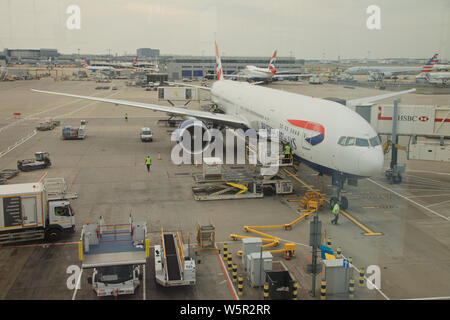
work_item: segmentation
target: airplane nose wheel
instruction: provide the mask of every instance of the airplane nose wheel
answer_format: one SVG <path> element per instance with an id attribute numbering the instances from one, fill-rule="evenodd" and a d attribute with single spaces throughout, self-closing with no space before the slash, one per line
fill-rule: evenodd
<path id="1" fill-rule="evenodd" d="M 346 210 L 348 207 L 348 201 L 347 197 L 343 196 L 341 196 L 340 207 L 341 210 Z M 330 207 L 331 211 L 332 209 L 337 202 L 339 202 L 338 198 L 336 197 L 331 197 L 330 202 Z"/>

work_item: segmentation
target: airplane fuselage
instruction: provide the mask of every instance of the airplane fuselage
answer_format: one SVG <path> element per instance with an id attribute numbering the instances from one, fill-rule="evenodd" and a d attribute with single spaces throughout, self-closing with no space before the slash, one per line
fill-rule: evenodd
<path id="1" fill-rule="evenodd" d="M 226 114 L 234 115 L 245 119 L 251 129 L 255 130 L 264 129 L 279 129 L 281 139 L 289 143 L 292 149 L 293 154 L 304 161 L 311 167 L 319 172 L 330 175 L 339 174 L 354 178 L 371 176 L 380 172 L 382 168 L 384 156 L 375 131 L 362 117 L 348 108 L 338 103 L 321 99 L 229 80 L 223 80 L 214 82 L 211 91 L 212 100 L 220 106 Z M 351 137 L 359 139 L 359 145 L 341 145 L 337 143 L 341 137 Z M 377 144 L 370 145 L 370 139 L 376 139 Z M 368 143 L 367 147 L 360 145 Z"/>
<path id="2" fill-rule="evenodd" d="M 388 74 L 394 75 L 395 74 L 402 74 L 406 75 L 411 74 L 416 74 L 422 71 L 422 67 L 403 67 L 371 66 L 362 66 L 360 67 L 352 67 L 346 70 L 345 69 L 345 73 L 353 75 L 368 75 L 370 71 L 371 72 L 375 73 Z"/>

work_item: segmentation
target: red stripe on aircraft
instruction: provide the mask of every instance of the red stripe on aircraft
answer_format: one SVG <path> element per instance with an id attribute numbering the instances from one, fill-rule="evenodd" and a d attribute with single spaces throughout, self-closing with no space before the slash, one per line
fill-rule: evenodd
<path id="1" fill-rule="evenodd" d="M 288 122 L 295 126 L 320 133 L 324 136 L 325 134 L 325 129 L 322 125 L 318 123 L 301 120 L 296 120 L 288 119 Z"/>

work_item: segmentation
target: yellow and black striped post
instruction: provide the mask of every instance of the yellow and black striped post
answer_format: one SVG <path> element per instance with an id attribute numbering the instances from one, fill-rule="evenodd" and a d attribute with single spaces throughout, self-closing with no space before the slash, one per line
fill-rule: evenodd
<path id="1" fill-rule="evenodd" d="M 298 290 L 298 284 L 299 283 L 295 282 L 293 284 L 292 296 L 292 300 L 297 300 Z"/>
<path id="2" fill-rule="evenodd" d="M 240 274 L 238 277 L 238 296 L 241 297 L 242 297 L 243 293 L 243 278 Z"/>
<path id="3" fill-rule="evenodd" d="M 365 272 L 364 268 L 361 268 L 360 271 L 359 285 L 360 287 L 364 287 L 364 276 Z"/>
<path id="4" fill-rule="evenodd" d="M 349 261 L 349 265 L 353 264 L 352 263 L 352 257 L 349 257 L 348 260 Z"/>
<path id="5" fill-rule="evenodd" d="M 351 278 L 349 281 L 349 299 L 353 299 L 354 297 L 354 287 L 355 283 L 354 279 Z"/>
<path id="6" fill-rule="evenodd" d="M 326 282 L 327 281 L 323 280 L 321 282 L 321 300 L 326 300 Z"/>
<path id="7" fill-rule="evenodd" d="M 228 247 L 227 243 L 224 243 L 223 248 L 223 258 L 226 263 L 227 260 L 228 251 Z"/>
<path id="8" fill-rule="evenodd" d="M 341 259 L 342 257 L 342 251 L 341 247 L 338 247 L 336 253 L 336 257 L 337 259 Z"/>
<path id="9" fill-rule="evenodd" d="M 236 283 L 237 281 L 237 266 L 238 265 L 234 264 L 232 266 L 232 279 L 233 283 Z"/>
<path id="10" fill-rule="evenodd" d="M 264 300 L 268 300 L 269 298 L 269 285 L 270 284 L 266 283 L 264 285 Z"/>
<path id="11" fill-rule="evenodd" d="M 228 268 L 227 268 L 230 273 L 232 270 L 232 253 L 230 253 L 232 252 L 228 253 Z"/>
<path id="12" fill-rule="evenodd" d="M 327 246 L 331 247 L 330 246 L 332 245 L 331 238 L 328 238 L 327 241 Z"/>

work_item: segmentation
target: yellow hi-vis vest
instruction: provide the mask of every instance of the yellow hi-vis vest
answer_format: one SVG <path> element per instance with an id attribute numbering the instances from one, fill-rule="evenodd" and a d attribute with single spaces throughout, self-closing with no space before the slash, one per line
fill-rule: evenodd
<path id="1" fill-rule="evenodd" d="M 151 159 L 152 158 L 148 157 L 146 159 L 146 165 L 151 165 Z"/>
<path id="2" fill-rule="evenodd" d="M 290 147 L 291 146 L 287 145 L 285 147 L 285 152 L 284 153 L 286 154 L 290 154 L 291 153 L 290 148 Z"/>
<path id="3" fill-rule="evenodd" d="M 337 202 L 334 206 L 332 211 L 334 215 L 337 215 L 340 211 L 339 205 Z"/>

